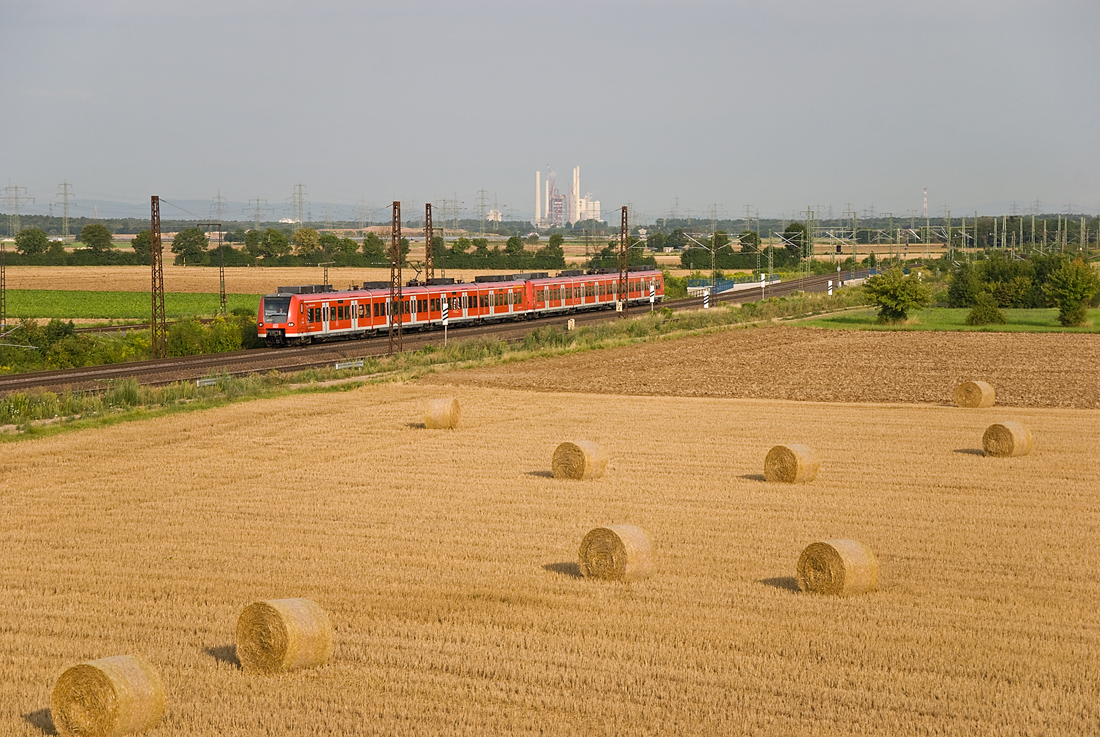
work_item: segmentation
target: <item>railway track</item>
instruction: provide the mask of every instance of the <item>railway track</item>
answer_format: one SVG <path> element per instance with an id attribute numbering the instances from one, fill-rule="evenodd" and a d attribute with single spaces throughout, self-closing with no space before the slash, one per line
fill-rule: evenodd
<path id="1" fill-rule="evenodd" d="M 365 358 L 383 356 L 389 352 L 389 336 L 382 335 L 371 339 L 315 344 L 309 346 L 245 350 L 228 353 L 153 360 L 70 369 L 33 372 L 0 376 L 0 395 L 29 390 L 101 390 L 120 379 L 134 378 L 146 385 L 161 385 L 179 381 L 192 381 L 219 375 L 237 376 L 274 371 L 289 373 Z M 454 338 L 462 340 L 485 336 L 512 343 L 519 342 L 532 330 L 543 325 L 559 325 L 572 318 L 579 327 L 619 318 L 619 314 L 610 310 L 556 315 L 515 322 L 488 323 L 461 327 L 455 331 Z M 755 287 L 717 295 L 714 303 L 741 303 L 801 292 L 825 292 L 835 276 L 825 275 L 768 285 L 762 290 Z M 428 345 L 442 346 L 444 339 L 444 330 L 437 328 L 432 330 L 404 333 L 402 344 L 403 351 L 416 351 Z M 664 302 L 662 306 L 677 311 L 702 309 L 702 296 Z M 649 311 L 648 304 L 630 307 L 628 314 L 643 314 Z M 872 272 L 865 270 L 852 273 L 848 278 L 862 278 Z"/>

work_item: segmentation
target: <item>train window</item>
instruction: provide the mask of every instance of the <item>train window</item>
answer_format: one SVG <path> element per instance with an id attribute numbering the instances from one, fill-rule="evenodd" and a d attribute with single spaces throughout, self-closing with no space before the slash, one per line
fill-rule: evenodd
<path id="1" fill-rule="evenodd" d="M 311 323 L 314 322 L 314 312 L 313 308 L 308 308 L 307 313 L 307 322 Z"/>
<path id="2" fill-rule="evenodd" d="M 418 300 L 418 312 L 426 312 L 428 309 L 428 302 L 427 298 Z"/>

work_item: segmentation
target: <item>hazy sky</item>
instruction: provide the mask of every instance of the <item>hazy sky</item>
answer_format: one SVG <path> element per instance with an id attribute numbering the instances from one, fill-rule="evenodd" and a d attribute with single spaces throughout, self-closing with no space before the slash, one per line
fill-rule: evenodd
<path id="1" fill-rule="evenodd" d="M 322 203 L 383 206 L 400 198 L 409 212 L 456 195 L 471 210 L 482 187 L 518 218 L 534 214 L 534 171 L 552 165 L 567 191 L 573 166 L 581 165 L 582 188 L 602 201 L 605 214 L 628 202 L 646 219 L 679 213 L 741 215 L 746 205 L 768 217 L 814 208 L 921 214 L 923 187 L 928 187 L 929 214 L 1018 211 L 1100 210 L 1100 3 L 1095 0 L 710 0 L 402 1 L 398 2 L 207 0 L 167 3 L 131 0 L 0 0 L 0 185 L 25 187 L 35 202 L 22 211 L 43 211 L 67 180 L 77 200 L 145 204 L 152 193 L 171 201 L 263 198 L 283 216 L 295 184 L 302 182 L 317 219 Z"/>

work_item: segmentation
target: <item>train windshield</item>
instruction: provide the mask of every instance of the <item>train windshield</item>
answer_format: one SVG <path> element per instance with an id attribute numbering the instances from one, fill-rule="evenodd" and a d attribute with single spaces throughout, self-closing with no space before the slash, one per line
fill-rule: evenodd
<path id="1" fill-rule="evenodd" d="M 265 296 L 263 299 L 264 305 L 263 310 L 264 322 L 281 323 L 287 321 L 289 307 L 291 298 L 288 296 Z"/>

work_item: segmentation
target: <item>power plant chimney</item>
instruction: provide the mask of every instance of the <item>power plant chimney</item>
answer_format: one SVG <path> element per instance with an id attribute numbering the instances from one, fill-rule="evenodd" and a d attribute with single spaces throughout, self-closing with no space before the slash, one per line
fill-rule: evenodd
<path id="1" fill-rule="evenodd" d="M 573 171 L 573 186 L 571 206 L 571 222 L 578 222 L 580 219 L 580 201 L 581 197 L 580 192 L 580 168 L 578 164 Z"/>
<path id="2" fill-rule="evenodd" d="M 541 191 L 541 174 L 540 170 L 536 170 L 535 204 L 535 209 L 534 226 L 539 227 L 542 219 L 541 212 L 541 200 L 542 196 Z"/>

